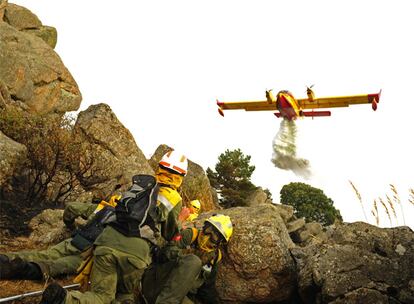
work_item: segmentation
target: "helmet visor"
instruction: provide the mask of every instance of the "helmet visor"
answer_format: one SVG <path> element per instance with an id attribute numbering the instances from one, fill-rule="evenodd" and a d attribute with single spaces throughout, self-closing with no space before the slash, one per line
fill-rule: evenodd
<path id="1" fill-rule="evenodd" d="M 208 223 L 207 222 L 203 229 L 203 232 L 204 234 L 209 236 L 209 239 L 212 244 L 217 245 L 221 243 L 224 239 L 222 235 L 217 230 L 215 227 Z"/>

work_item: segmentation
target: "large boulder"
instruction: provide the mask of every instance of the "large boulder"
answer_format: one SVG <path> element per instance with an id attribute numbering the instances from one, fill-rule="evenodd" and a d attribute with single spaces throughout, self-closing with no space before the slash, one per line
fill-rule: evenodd
<path id="1" fill-rule="evenodd" d="M 264 190 L 260 187 L 253 191 L 252 192 L 246 200 L 247 203 L 246 206 L 256 206 L 261 204 L 265 204 L 272 203 L 272 201 L 268 196 Z"/>
<path id="2" fill-rule="evenodd" d="M 33 113 L 47 114 L 52 113 L 62 114 L 68 111 L 73 111 L 78 110 L 81 100 L 81 94 L 75 81 L 59 57 L 50 46 L 41 39 L 34 35 L 19 30 L 5 22 L 0 22 L 0 79 L 6 89 L 2 89 L 1 95 L 9 94 L 0 98 L 4 101 L 11 101 L 27 111 Z"/>
<path id="3" fill-rule="evenodd" d="M 0 185 L 3 189 L 3 183 L 10 177 L 14 175 L 15 169 L 19 167 L 25 159 L 27 150 L 25 146 L 21 144 L 16 142 L 9 138 L 0 131 Z"/>
<path id="4" fill-rule="evenodd" d="M 46 209 L 31 219 L 28 225 L 32 231 L 29 237 L 30 240 L 40 245 L 50 245 L 55 244 L 69 237 L 70 237 L 70 231 L 67 230 L 62 220 L 63 216 L 63 210 L 59 209 Z"/>
<path id="5" fill-rule="evenodd" d="M 11 25 L 16 29 L 20 31 L 28 32 L 40 38 L 46 42 L 50 47 L 55 48 L 57 41 L 57 32 L 55 28 L 48 26 L 44 26 L 37 16 L 31 12 L 31 11 L 24 7 L 10 3 L 5 7 L 4 12 L 4 21 Z"/>
<path id="6" fill-rule="evenodd" d="M 320 243 L 316 243 L 302 248 L 291 249 L 298 266 L 298 282 L 299 292 L 303 303 L 414 303 L 414 232 L 407 227 L 387 228 L 380 228 L 361 222 L 331 226 L 326 232 L 326 240 Z"/>
<path id="7" fill-rule="evenodd" d="M 0 0 L 0 22 L 4 21 L 3 20 L 5 9 L 8 3 L 8 1 L 6 0 Z"/>
<path id="8" fill-rule="evenodd" d="M 228 245 L 219 269 L 216 286 L 222 301 L 236 303 L 267 303 L 287 300 L 291 297 L 295 287 L 295 263 L 289 251 L 294 245 L 291 240 L 285 225 L 276 207 L 271 204 L 264 204 L 254 207 L 237 207 L 219 211 L 231 217 L 234 227 L 233 236 Z M 214 213 L 210 212 L 201 216 L 200 221 Z"/>
<path id="9" fill-rule="evenodd" d="M 213 198 L 214 193 L 211 189 L 210 183 L 206 174 L 203 168 L 199 165 L 188 159 L 188 174 L 184 177 L 182 185 L 179 190 L 183 200 L 185 207 L 192 200 L 197 199 L 201 201 L 202 205 L 202 212 L 212 210 L 219 209 L 218 200 Z M 153 154 L 149 162 L 155 173 L 158 167 L 158 163 L 161 159 L 164 154 L 173 149 L 166 145 L 160 145 Z"/>
<path id="10" fill-rule="evenodd" d="M 86 110 L 79 113 L 74 130 L 76 135 L 88 148 L 89 155 L 92 159 L 91 167 L 85 176 L 79 180 L 83 188 L 91 192 L 95 193 L 100 197 L 105 197 L 112 193 L 116 187 L 121 186 L 121 191 L 131 186 L 132 176 L 138 174 L 154 174 L 145 156 L 135 142 L 134 138 L 127 128 L 121 123 L 108 105 L 102 104 L 92 105 Z"/>

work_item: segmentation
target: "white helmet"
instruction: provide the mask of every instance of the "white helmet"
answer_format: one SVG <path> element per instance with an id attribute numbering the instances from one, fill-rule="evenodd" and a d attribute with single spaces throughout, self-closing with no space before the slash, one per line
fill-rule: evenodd
<path id="1" fill-rule="evenodd" d="M 159 164 L 161 167 L 174 172 L 183 176 L 187 174 L 188 161 L 186 157 L 186 156 L 183 155 L 173 150 L 166 153 L 159 162 Z"/>

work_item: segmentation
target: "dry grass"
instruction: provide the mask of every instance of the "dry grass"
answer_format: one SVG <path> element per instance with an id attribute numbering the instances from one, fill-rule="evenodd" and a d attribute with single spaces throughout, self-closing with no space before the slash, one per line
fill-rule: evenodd
<path id="1" fill-rule="evenodd" d="M 400 199 L 398 192 L 395 186 L 396 185 L 390 184 L 390 188 L 393 194 L 393 198 L 395 202 L 399 205 L 400 205 L 400 207 L 403 219 L 403 224 L 406 225 L 404 213 L 403 206 Z"/>
<path id="2" fill-rule="evenodd" d="M 363 203 L 362 198 L 360 193 L 354 184 L 350 179 L 349 182 L 351 185 L 361 205 L 362 210 L 365 218 L 366 222 L 368 222 L 368 220 Z"/>
<path id="3" fill-rule="evenodd" d="M 390 213 L 385 203 L 381 197 L 378 198 L 386 213 L 388 217 L 390 222 L 390 226 L 392 226 L 392 222 Z"/>
<path id="4" fill-rule="evenodd" d="M 376 221 L 376 224 L 378 227 L 379 223 L 379 215 L 378 211 L 377 202 L 375 198 L 373 202 L 373 207 L 372 211 L 371 211 L 374 216 Z"/>
<path id="5" fill-rule="evenodd" d="M 398 217 L 395 206 L 398 205 L 400 206 L 401 217 L 402 217 L 404 227 L 406 224 L 403 203 L 400 198 L 399 192 L 394 184 L 389 184 L 391 194 L 385 194 L 385 198 L 380 196 L 373 200 L 371 211 L 371 215 L 374 217 L 377 227 L 380 223 L 381 217 L 380 213 L 378 209 L 380 203 L 389 220 L 391 228 L 393 226 L 393 221 L 392 216 L 396 220 L 394 225 L 398 226 Z M 350 185 L 352 186 L 353 190 L 359 201 L 363 210 L 366 222 L 368 222 L 367 216 L 366 216 L 362 199 L 362 196 L 353 182 L 349 180 Z M 414 188 L 409 188 L 409 193 L 408 201 L 409 205 L 414 206 Z"/>
<path id="6" fill-rule="evenodd" d="M 409 200 L 408 198 L 409 203 L 411 203 L 414 207 L 414 189 L 412 188 L 410 188 L 409 191 Z"/>
<path id="7" fill-rule="evenodd" d="M 396 219 L 396 223 L 398 226 L 398 218 L 393 204 L 391 199 L 387 193 L 386 195 L 387 201 L 389 205 L 391 210 L 392 210 L 394 217 Z"/>

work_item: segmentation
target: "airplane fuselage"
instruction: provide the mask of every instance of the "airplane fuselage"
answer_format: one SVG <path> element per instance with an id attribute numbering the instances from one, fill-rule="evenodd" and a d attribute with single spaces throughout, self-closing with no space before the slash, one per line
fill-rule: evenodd
<path id="1" fill-rule="evenodd" d="M 289 91 L 281 91 L 277 93 L 276 106 L 280 113 L 280 116 L 289 120 L 293 120 L 300 116 L 300 109 L 296 100 L 293 96 Z"/>

